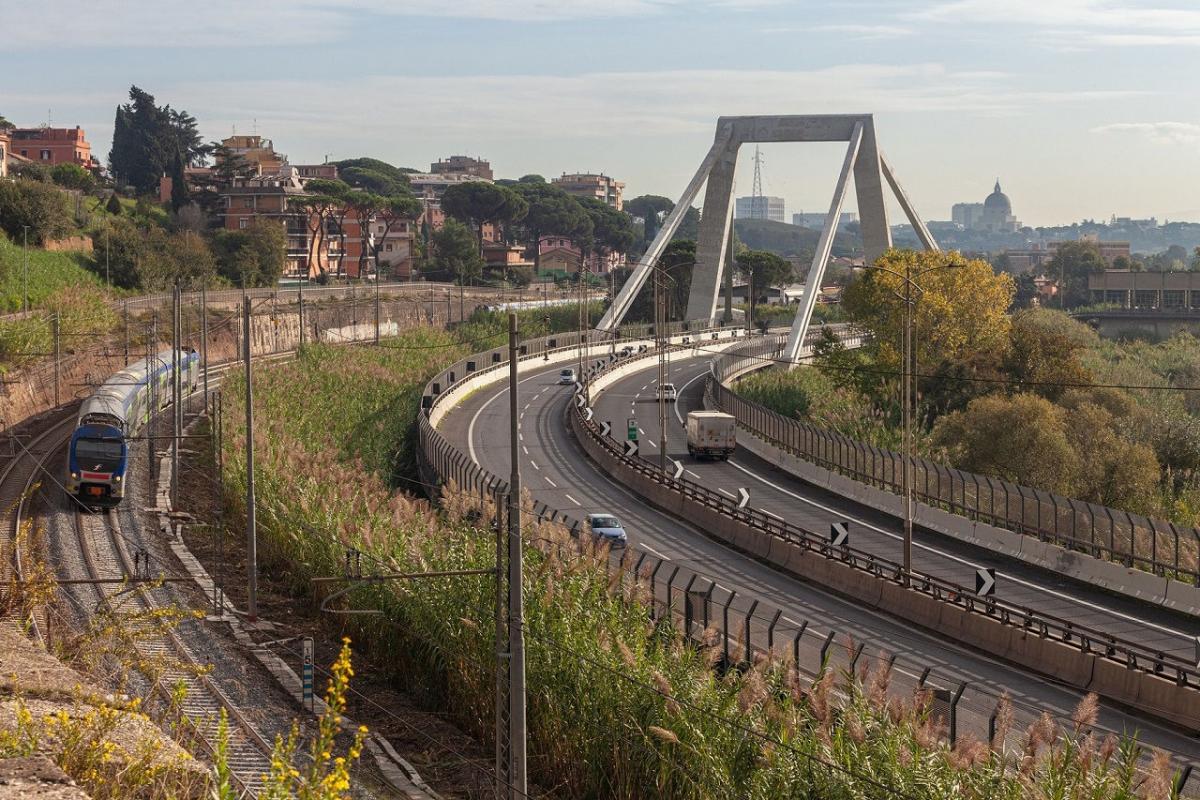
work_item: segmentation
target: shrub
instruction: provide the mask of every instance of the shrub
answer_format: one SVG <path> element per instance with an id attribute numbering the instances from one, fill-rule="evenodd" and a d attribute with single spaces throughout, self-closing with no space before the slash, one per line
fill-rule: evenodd
<path id="1" fill-rule="evenodd" d="M 0 228 L 16 241 L 23 241 L 24 226 L 28 226 L 29 244 L 42 244 L 47 240 L 63 236 L 72 229 L 72 219 L 65 194 L 55 186 L 34 181 L 21 179 L 14 181 L 0 182 Z"/>

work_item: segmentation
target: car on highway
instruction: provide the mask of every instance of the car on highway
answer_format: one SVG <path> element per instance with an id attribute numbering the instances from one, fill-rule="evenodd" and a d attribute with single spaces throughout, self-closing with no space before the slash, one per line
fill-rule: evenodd
<path id="1" fill-rule="evenodd" d="M 607 543 L 613 548 L 624 548 L 627 544 L 627 534 L 618 519 L 613 515 L 605 513 L 588 514 L 588 525 L 593 535 L 599 539 Z"/>
<path id="2" fill-rule="evenodd" d="M 657 390 L 657 399 L 661 402 L 675 402 L 677 399 L 677 390 L 673 383 L 663 383 Z"/>
<path id="3" fill-rule="evenodd" d="M 558 384 L 563 385 L 573 385 L 576 381 L 576 377 L 575 370 L 570 368 L 566 368 L 561 370 L 559 375 Z"/>

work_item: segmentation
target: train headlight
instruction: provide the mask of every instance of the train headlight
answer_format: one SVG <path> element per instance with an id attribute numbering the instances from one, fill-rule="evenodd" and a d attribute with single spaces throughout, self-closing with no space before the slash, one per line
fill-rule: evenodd
<path id="1" fill-rule="evenodd" d="M 114 476 L 114 482 L 119 482 L 122 480 L 122 476 L 118 475 Z"/>
<path id="2" fill-rule="evenodd" d="M 78 474 L 74 472 L 70 473 L 72 479 L 78 479 Z"/>

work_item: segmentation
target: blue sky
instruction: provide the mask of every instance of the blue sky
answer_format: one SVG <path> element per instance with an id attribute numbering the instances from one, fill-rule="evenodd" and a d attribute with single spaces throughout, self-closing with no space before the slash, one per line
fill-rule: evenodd
<path id="1" fill-rule="evenodd" d="M 83 125 L 98 154 L 107 155 L 114 109 L 132 82 L 198 117 L 208 138 L 258 130 L 297 163 L 367 154 L 419 169 L 452 152 L 488 157 L 499 175 L 603 170 L 627 182 L 627 193 L 678 196 L 704 154 L 718 114 L 874 112 L 880 141 L 923 217 L 946 220 L 951 202 L 982 200 L 999 176 L 1020 220 L 1036 225 L 1121 215 L 1200 220 L 1200 5 L 1168 0 L 924 0 L 817 2 L 813 0 L 368 0 L 156 0 L 43 0 L 38 12 L 6 27 L 0 52 L 0 113 L 19 124 Z M 834 145 L 764 147 L 766 192 L 787 198 L 788 212 L 826 210 L 841 155 Z M 750 193 L 752 151 L 743 149 L 737 189 Z"/>

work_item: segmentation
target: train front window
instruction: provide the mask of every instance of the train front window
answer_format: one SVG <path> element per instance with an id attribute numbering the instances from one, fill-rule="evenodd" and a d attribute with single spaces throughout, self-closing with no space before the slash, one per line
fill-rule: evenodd
<path id="1" fill-rule="evenodd" d="M 89 469 L 112 470 L 120 463 L 122 456 L 122 444 L 119 440 L 105 439 L 91 439 L 81 438 L 76 441 L 75 452 L 76 459 L 82 469 Z"/>

